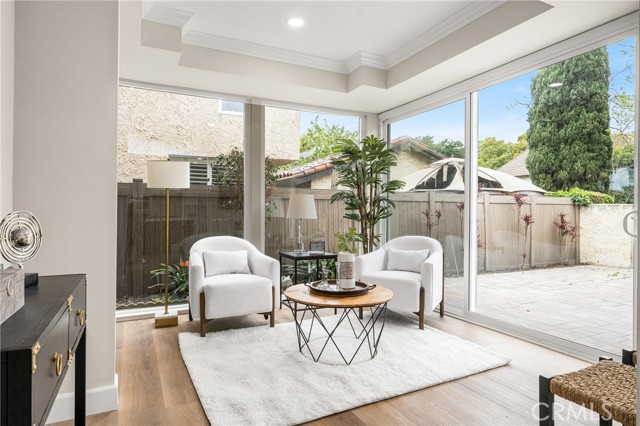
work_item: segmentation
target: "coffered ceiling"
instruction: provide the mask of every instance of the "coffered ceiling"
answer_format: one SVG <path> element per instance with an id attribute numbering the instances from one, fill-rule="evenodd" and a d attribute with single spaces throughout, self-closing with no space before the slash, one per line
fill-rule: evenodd
<path id="1" fill-rule="evenodd" d="M 375 113 L 383 111 L 445 87 L 637 10 L 637 1 L 357 1 L 126 1 L 121 5 L 121 78 L 219 92 L 241 97 L 272 100 Z M 304 18 L 304 26 L 292 29 L 285 21 L 292 17 Z"/>

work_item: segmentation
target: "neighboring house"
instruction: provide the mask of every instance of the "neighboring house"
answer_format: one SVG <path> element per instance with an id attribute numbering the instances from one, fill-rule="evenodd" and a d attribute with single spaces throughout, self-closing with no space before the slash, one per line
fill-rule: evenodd
<path id="1" fill-rule="evenodd" d="M 293 166 L 289 168 L 282 169 L 277 172 L 277 186 L 317 189 L 330 189 L 335 187 L 335 180 L 333 176 L 334 167 L 332 163 L 332 157 L 327 157 L 304 164 Z"/>
<path id="2" fill-rule="evenodd" d="M 164 159 L 170 157 L 201 157 L 205 159 L 228 153 L 233 148 L 243 149 L 244 135 L 244 126 L 243 105 L 238 102 L 120 86 L 119 91 L 118 124 L 117 169 L 119 183 L 130 183 L 133 178 L 146 178 L 146 161 L 152 159 Z M 291 109 L 269 108 L 265 125 L 265 147 L 266 155 L 272 158 L 275 164 L 283 164 L 299 159 L 300 127 L 299 112 Z"/>
<path id="3" fill-rule="evenodd" d="M 397 158 L 397 166 L 391 167 L 391 174 L 394 179 L 401 179 L 405 176 L 423 169 L 436 161 L 447 158 L 442 154 L 408 136 L 402 136 L 391 140 L 390 147 L 398 153 Z"/>
<path id="4" fill-rule="evenodd" d="M 327 157 L 302 165 L 298 165 L 283 169 L 278 172 L 278 186 L 289 186 L 314 189 L 330 189 L 335 188 L 334 167 L 332 163 L 332 157 Z M 406 175 L 425 168 L 434 162 L 446 158 L 442 154 L 408 136 L 402 136 L 391 141 L 390 147 L 397 152 L 397 161 L 398 165 L 391 168 L 391 174 L 394 179 L 401 179 Z"/>
<path id="5" fill-rule="evenodd" d="M 526 161 L 528 154 L 528 150 L 526 150 L 502 166 L 497 169 L 497 171 L 508 174 L 523 180 L 527 182 L 531 182 L 529 172 L 526 166 Z"/>
<path id="6" fill-rule="evenodd" d="M 436 162 L 428 167 L 405 176 L 403 179 L 406 183 L 404 188 L 399 192 L 445 191 L 462 193 L 465 189 L 464 176 L 464 159 L 448 158 Z M 518 192 L 530 195 L 543 195 L 546 191 L 539 187 L 508 174 L 483 167 L 478 167 L 478 183 L 482 186 L 480 190 L 498 194 L 505 194 Z"/>

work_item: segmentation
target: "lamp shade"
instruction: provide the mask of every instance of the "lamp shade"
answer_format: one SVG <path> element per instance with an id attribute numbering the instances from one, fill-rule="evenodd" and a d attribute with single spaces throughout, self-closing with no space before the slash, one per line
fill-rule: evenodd
<path id="1" fill-rule="evenodd" d="M 177 189 L 190 188 L 190 183 L 189 162 L 177 161 L 149 160 L 147 163 L 147 188 L 160 188 Z"/>
<path id="2" fill-rule="evenodd" d="M 317 219 L 316 209 L 313 194 L 294 194 L 291 195 L 287 212 L 287 218 L 298 219 Z"/>

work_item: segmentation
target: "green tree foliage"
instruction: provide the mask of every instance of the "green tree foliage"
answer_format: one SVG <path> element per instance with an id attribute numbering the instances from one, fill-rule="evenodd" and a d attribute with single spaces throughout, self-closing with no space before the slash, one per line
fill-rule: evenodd
<path id="1" fill-rule="evenodd" d="M 434 150 L 440 153 L 449 158 L 453 157 L 458 158 L 464 158 L 464 145 L 461 141 L 445 139 L 439 142 L 435 142 L 433 136 L 427 135 L 425 136 L 421 136 L 414 138 L 419 142 L 428 146 Z"/>
<path id="2" fill-rule="evenodd" d="M 609 75 L 608 54 L 604 47 L 544 68 L 533 77 L 531 83 L 532 105 L 528 113 L 529 127 L 527 138 L 529 146 L 527 165 L 533 183 L 547 190 L 559 190 L 577 187 L 584 189 L 607 192 L 611 167 L 612 144 L 609 132 Z M 549 87 L 553 83 L 563 83 L 558 87 Z"/>
<path id="3" fill-rule="evenodd" d="M 614 144 L 612 155 L 612 165 L 613 169 L 624 167 L 628 167 L 633 166 L 634 156 L 634 144 L 631 142 L 624 142 L 626 143 Z"/>
<path id="4" fill-rule="evenodd" d="M 332 162 L 338 170 L 338 186 L 349 188 L 334 193 L 331 197 L 331 203 L 338 201 L 343 201 L 345 205 L 345 218 L 356 221 L 359 226 L 358 241 L 362 242 L 364 252 L 369 254 L 380 239 L 380 235 L 375 233 L 377 224 L 390 216 L 395 205 L 388 195 L 393 194 L 404 186 L 404 182 L 397 180 L 388 180 L 391 167 L 397 165 L 396 154 L 393 150 L 387 148 L 386 142 L 373 136 L 367 136 L 361 143 L 348 139 L 341 139 L 336 146 L 336 151 L 340 156 Z"/>
<path id="5" fill-rule="evenodd" d="M 635 97 L 633 93 L 627 93 L 625 89 L 625 85 L 633 85 L 635 46 L 634 42 L 624 41 L 622 45 L 621 51 L 623 55 L 627 60 L 626 64 L 615 72 L 610 76 L 610 100 L 611 130 L 612 136 L 618 136 L 619 139 L 633 144 L 635 134 L 634 129 L 635 107 Z M 621 84 L 621 80 L 628 84 Z M 614 138 L 614 146 L 616 141 Z"/>
<path id="6" fill-rule="evenodd" d="M 513 159 L 526 150 L 528 146 L 525 137 L 522 136 L 518 138 L 518 142 L 512 143 L 499 140 L 494 137 L 488 137 L 480 141 L 479 146 L 478 161 L 480 166 L 492 169 L 497 169 Z"/>
<path id="7" fill-rule="evenodd" d="M 330 126 L 325 120 L 324 125 L 319 125 L 319 116 L 316 116 L 306 133 L 300 137 L 300 145 L 301 159 L 295 164 L 303 164 L 332 155 L 335 144 L 341 139 L 356 139 L 359 133 L 355 131 L 347 131 L 344 126 L 334 124 Z"/>
<path id="8" fill-rule="evenodd" d="M 222 154 L 216 157 L 215 162 L 218 167 L 219 174 L 215 178 L 222 197 L 226 199 L 223 203 L 225 207 L 242 212 L 244 205 L 244 153 L 234 147 L 228 154 Z M 277 179 L 276 173 L 277 169 L 270 157 L 265 157 L 265 199 L 268 199 L 272 192 Z M 266 211 L 268 219 L 273 209 L 272 205 L 267 200 Z M 235 216 L 242 219 L 242 213 Z"/>
<path id="9" fill-rule="evenodd" d="M 544 194 L 547 197 L 562 197 L 571 198 L 574 204 L 582 206 L 585 206 L 593 204 L 610 204 L 614 203 L 614 199 L 611 195 L 598 192 L 585 190 L 578 188 L 572 188 L 569 190 L 561 190 L 552 192 L 548 192 Z"/>

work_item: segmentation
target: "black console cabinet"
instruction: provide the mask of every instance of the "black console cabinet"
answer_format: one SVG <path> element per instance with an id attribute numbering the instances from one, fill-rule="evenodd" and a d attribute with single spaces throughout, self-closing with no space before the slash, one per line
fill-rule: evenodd
<path id="1" fill-rule="evenodd" d="M 1 341 L 1 402 L 0 425 L 44 425 L 68 369 L 75 363 L 75 425 L 85 425 L 86 380 L 86 275 L 74 275 L 48 276 L 40 277 L 38 286 L 25 288 L 25 305 L 2 324 L 0 337 Z"/>

